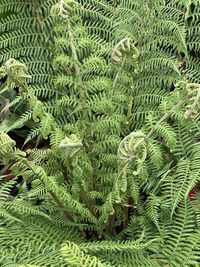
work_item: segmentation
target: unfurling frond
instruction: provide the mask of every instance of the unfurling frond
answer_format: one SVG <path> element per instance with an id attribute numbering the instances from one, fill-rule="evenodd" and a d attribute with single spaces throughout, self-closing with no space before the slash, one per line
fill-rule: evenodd
<path id="1" fill-rule="evenodd" d="M 60 2 L 56 4 L 56 5 L 52 7 L 51 14 L 53 17 L 58 18 L 56 17 L 60 18 L 59 17 L 64 20 L 70 18 L 70 14 L 73 10 L 75 8 L 79 5 L 77 1 L 73 0 L 60 0 Z"/>
<path id="2" fill-rule="evenodd" d="M 24 89 L 22 85 L 23 85 L 29 77 L 30 80 L 31 76 L 27 74 L 27 69 L 26 65 L 14 59 L 10 59 L 1 67 L 0 72 L 0 76 L 4 76 L 7 75 L 8 77 L 8 84 L 11 85 L 15 85 L 22 86 L 21 90 L 22 89 Z"/>
<path id="3" fill-rule="evenodd" d="M 65 154 L 71 157 L 73 157 L 83 146 L 82 142 L 73 134 L 69 137 L 65 137 L 60 143 L 59 148 L 64 151 Z"/>

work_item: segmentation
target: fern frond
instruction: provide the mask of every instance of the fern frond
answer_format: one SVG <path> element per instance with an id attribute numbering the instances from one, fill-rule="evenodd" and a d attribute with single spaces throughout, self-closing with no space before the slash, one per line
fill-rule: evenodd
<path id="1" fill-rule="evenodd" d="M 65 257 L 66 261 L 69 265 L 70 266 L 79 266 L 103 267 L 111 267 L 112 265 L 104 263 L 101 263 L 96 257 L 92 256 L 86 255 L 80 250 L 79 246 L 74 244 L 75 243 L 66 242 L 61 249 L 61 252 L 64 257 Z"/>

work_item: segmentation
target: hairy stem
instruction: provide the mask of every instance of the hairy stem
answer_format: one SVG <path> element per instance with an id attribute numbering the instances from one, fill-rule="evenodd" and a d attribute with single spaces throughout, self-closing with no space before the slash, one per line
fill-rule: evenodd
<path id="1" fill-rule="evenodd" d="M 88 118 L 86 110 L 86 97 L 84 91 L 82 87 L 82 76 L 81 71 L 79 65 L 80 63 L 78 57 L 74 40 L 73 32 L 72 31 L 70 19 L 69 18 L 67 22 L 68 28 L 68 32 L 69 36 L 70 46 L 72 54 L 73 59 L 74 61 L 74 65 L 76 76 L 76 80 L 79 88 L 81 104 L 82 108 L 83 119 L 85 120 L 86 119 L 87 121 Z"/>
<path id="2" fill-rule="evenodd" d="M 156 123 L 150 131 L 147 136 L 147 138 L 151 137 L 151 136 L 155 131 L 158 126 L 163 122 L 170 117 L 171 113 L 172 114 L 184 104 L 184 101 L 179 101 L 172 109 L 165 113 L 163 117 Z"/>
<path id="3" fill-rule="evenodd" d="M 117 72 L 114 79 L 112 89 L 110 93 L 111 98 L 113 98 L 114 94 L 115 94 L 115 90 L 120 76 L 121 71 L 122 71 L 126 61 L 126 55 L 125 55 L 121 64 L 117 71 Z"/>
<path id="4" fill-rule="evenodd" d="M 66 210 L 64 206 L 55 193 L 54 193 L 50 191 L 50 193 L 53 198 L 57 204 L 60 209 L 63 210 L 63 215 L 64 213 L 65 218 L 73 222 L 74 222 L 73 216 L 67 211 Z"/>
<path id="5" fill-rule="evenodd" d="M 115 236 L 115 230 L 113 226 L 114 224 L 115 217 L 115 213 L 111 215 L 110 215 L 108 219 L 108 225 L 107 230 L 109 234 L 113 236 L 114 234 Z"/>
<path id="6" fill-rule="evenodd" d="M 80 192 L 82 200 L 83 200 L 86 206 L 92 215 L 96 218 L 98 218 L 98 217 L 95 211 L 94 211 L 92 203 L 91 204 L 90 200 L 87 195 L 84 189 L 82 188 L 81 187 L 81 192 Z"/>

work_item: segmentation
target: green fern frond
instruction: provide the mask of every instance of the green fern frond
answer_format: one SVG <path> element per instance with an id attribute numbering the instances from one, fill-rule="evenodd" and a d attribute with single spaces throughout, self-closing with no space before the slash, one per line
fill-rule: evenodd
<path id="1" fill-rule="evenodd" d="M 162 199 L 159 197 L 154 195 L 150 195 L 146 203 L 146 208 L 147 214 L 154 223 L 160 232 L 159 219 L 159 209 L 162 202 Z"/>
<path id="2" fill-rule="evenodd" d="M 61 249 L 61 252 L 64 257 L 65 257 L 66 261 L 69 265 L 70 266 L 79 266 L 103 267 L 111 267 L 112 265 L 104 263 L 103 263 L 95 257 L 93 256 L 86 255 L 80 250 L 79 246 L 74 244 L 75 243 L 66 242 Z"/>
<path id="3" fill-rule="evenodd" d="M 195 258 L 194 254 L 192 252 L 197 241 L 197 234 L 195 230 L 195 226 L 193 218 L 194 218 L 194 212 L 190 203 L 186 202 L 185 204 L 183 203 L 178 210 L 174 219 L 174 226 L 170 222 L 166 225 L 165 244 L 162 250 L 162 257 L 161 259 L 163 263 L 170 264 L 173 266 L 183 265 L 186 266 L 190 266 Z"/>

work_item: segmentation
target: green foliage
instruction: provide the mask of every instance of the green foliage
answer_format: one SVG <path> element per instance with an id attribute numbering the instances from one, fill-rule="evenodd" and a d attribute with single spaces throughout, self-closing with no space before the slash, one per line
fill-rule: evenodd
<path id="1" fill-rule="evenodd" d="M 199 183 L 200 145 L 197 141 L 199 137 L 199 110 L 200 86 L 198 79 L 198 29 L 197 25 L 199 9 L 198 1 L 136 1 L 128 0 L 112 1 L 76 0 L 45 1 L 33 0 L 29 4 L 17 1 L 9 3 L 0 0 L 1 20 L 1 63 L 0 74 L 2 78 L 1 93 L 2 98 L 10 98 L 9 108 L 12 114 L 4 119 L 0 134 L 0 156 L 3 164 L 9 166 L 9 172 L 0 177 L 0 239 L 1 243 L 0 256 L 1 266 L 24 266 L 28 267 L 55 266 L 117 266 L 154 267 L 199 266 L 200 228 L 199 195 L 191 202 L 187 194 Z M 9 135 L 9 131 L 20 128 L 19 132 L 25 137 L 24 146 L 34 140 L 36 145 L 23 151 L 23 147 L 16 147 L 16 143 Z M 32 130 L 23 135 L 22 130 L 24 125 Z M 14 124 L 10 124 L 11 117 L 17 115 L 18 119 Z M 18 188 L 18 196 L 13 196 L 12 187 Z M 21 107 L 25 105 L 22 115 L 18 117 Z"/>

